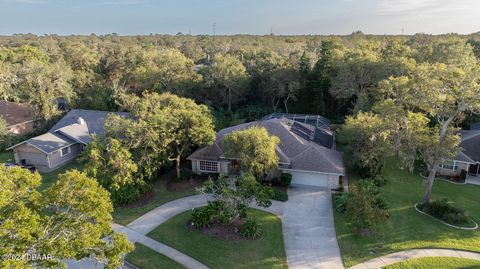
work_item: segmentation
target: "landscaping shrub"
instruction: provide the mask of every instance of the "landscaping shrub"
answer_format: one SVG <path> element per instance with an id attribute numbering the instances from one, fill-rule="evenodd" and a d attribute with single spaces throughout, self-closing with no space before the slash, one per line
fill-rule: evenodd
<path id="1" fill-rule="evenodd" d="M 292 179 L 292 175 L 288 173 L 282 173 L 280 177 L 280 182 L 283 187 L 290 187 Z"/>
<path id="2" fill-rule="evenodd" d="M 191 178 L 192 174 L 192 170 L 188 168 L 182 168 L 180 171 L 180 179 L 183 180 L 189 180 Z"/>
<path id="3" fill-rule="evenodd" d="M 125 185 L 120 188 L 116 190 L 114 189 L 110 189 L 110 196 L 112 203 L 116 206 L 122 205 L 126 205 L 130 204 L 134 202 L 139 198 L 142 191 L 141 187 L 132 184 L 130 185 Z"/>
<path id="4" fill-rule="evenodd" d="M 463 210 L 452 206 L 449 204 L 447 199 L 443 199 L 439 200 L 433 201 L 425 204 L 419 204 L 418 207 L 420 210 L 426 213 L 444 221 L 451 224 L 464 224 L 468 222 L 468 219 L 465 214 Z"/>
<path id="5" fill-rule="evenodd" d="M 377 175 L 372 178 L 376 186 L 381 187 L 385 185 L 386 184 L 386 180 L 384 176 L 382 175 Z"/>
<path id="6" fill-rule="evenodd" d="M 284 202 L 288 200 L 288 194 L 284 191 L 274 188 L 273 189 L 273 195 L 272 199 L 275 200 Z"/>
<path id="7" fill-rule="evenodd" d="M 196 208 L 192 210 L 192 223 L 196 229 L 202 229 L 208 227 L 209 227 L 212 222 L 212 214 L 211 210 L 208 206 L 206 207 L 200 208 Z"/>
<path id="8" fill-rule="evenodd" d="M 351 197 L 351 194 L 349 193 L 339 193 L 334 196 L 334 203 L 336 211 L 340 213 L 345 213 L 347 205 Z"/>
<path id="9" fill-rule="evenodd" d="M 256 220 L 252 218 L 248 218 L 243 224 L 240 230 L 240 232 L 243 237 L 250 238 L 258 238 L 262 235 L 263 231 L 263 230 L 260 224 L 258 224 Z"/>
<path id="10" fill-rule="evenodd" d="M 462 169 L 460 173 L 460 180 L 464 182 L 466 179 L 467 175 L 467 171 L 463 169 Z"/>

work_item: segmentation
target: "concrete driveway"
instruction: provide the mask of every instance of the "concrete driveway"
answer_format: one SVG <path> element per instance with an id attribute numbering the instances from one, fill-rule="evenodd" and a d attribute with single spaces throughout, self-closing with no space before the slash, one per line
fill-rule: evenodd
<path id="1" fill-rule="evenodd" d="M 283 215 L 283 231 L 287 257 L 290 269 L 323 269 L 344 268 L 341 258 L 334 228 L 331 195 L 330 190 L 323 188 L 297 185 L 290 188 L 288 192 L 290 198 L 285 204 Z"/>

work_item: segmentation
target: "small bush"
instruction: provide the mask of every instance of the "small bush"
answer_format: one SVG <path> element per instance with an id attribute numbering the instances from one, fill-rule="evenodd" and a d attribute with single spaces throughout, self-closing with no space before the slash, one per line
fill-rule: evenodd
<path id="1" fill-rule="evenodd" d="M 260 224 L 258 224 L 256 220 L 252 218 L 248 218 L 243 224 L 240 230 L 240 232 L 243 237 L 250 238 L 258 238 L 262 235 L 263 231 L 263 230 Z"/>
<path id="2" fill-rule="evenodd" d="M 183 180 L 190 180 L 190 179 L 192 175 L 192 170 L 188 168 L 182 168 L 180 171 L 180 179 Z"/>
<path id="3" fill-rule="evenodd" d="M 275 188 L 273 188 L 273 195 L 272 199 L 275 200 L 284 202 L 288 200 L 288 194 L 285 192 L 281 190 L 279 190 Z"/>
<path id="4" fill-rule="evenodd" d="M 290 187 L 292 179 L 292 175 L 288 173 L 282 173 L 280 178 L 280 182 L 283 187 Z"/>
<path id="5" fill-rule="evenodd" d="M 204 207 L 202 208 L 196 208 L 192 210 L 192 222 L 193 224 L 196 229 L 202 229 L 208 227 L 209 227 L 212 222 L 212 213 L 210 208 L 208 207 Z"/>
<path id="6" fill-rule="evenodd" d="M 381 175 L 377 175 L 373 177 L 373 180 L 378 187 L 382 187 L 383 186 L 386 184 L 386 179 Z"/>
<path id="7" fill-rule="evenodd" d="M 460 179 L 461 181 L 465 181 L 467 176 L 467 171 L 463 169 L 462 169 L 460 173 Z"/>
<path id="8" fill-rule="evenodd" d="M 452 206 L 449 204 L 447 199 L 442 199 L 440 200 L 432 201 L 428 203 L 418 205 L 418 208 L 422 211 L 444 221 L 451 224 L 464 224 L 468 222 L 468 219 L 465 214 L 463 210 Z"/>
<path id="9" fill-rule="evenodd" d="M 336 211 L 340 213 L 345 213 L 346 211 L 347 205 L 351 197 L 351 194 L 349 193 L 343 193 L 339 194 L 336 194 L 334 197 L 334 203 Z"/>

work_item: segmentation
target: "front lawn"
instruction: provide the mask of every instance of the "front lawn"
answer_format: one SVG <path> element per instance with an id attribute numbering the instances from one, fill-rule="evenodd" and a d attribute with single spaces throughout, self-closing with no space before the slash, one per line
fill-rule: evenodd
<path id="1" fill-rule="evenodd" d="M 262 237 L 256 240 L 229 241 L 215 238 L 200 232 L 194 231 L 187 227 L 187 223 L 190 218 L 191 212 L 185 212 L 172 218 L 148 234 L 148 236 L 158 241 L 168 245 L 192 257 L 202 263 L 213 269 L 220 268 L 227 268 L 231 269 L 240 268 L 288 268 L 287 264 L 282 233 L 281 221 L 277 216 L 259 210 L 249 209 L 248 215 L 258 219 L 259 223 L 263 226 L 263 233 Z"/>
<path id="2" fill-rule="evenodd" d="M 47 188 L 57 181 L 58 175 L 64 173 L 69 170 L 74 169 L 78 169 L 76 170 L 82 171 L 84 167 L 84 164 L 77 161 L 78 160 L 74 160 L 57 169 L 53 171 L 45 173 L 40 173 L 42 177 L 42 183 L 38 189 L 43 190 Z"/>
<path id="3" fill-rule="evenodd" d="M 161 205 L 171 201 L 195 194 L 195 187 L 200 186 L 203 180 L 197 179 L 191 182 L 187 181 L 176 181 L 175 176 L 174 169 L 160 176 L 153 184 L 152 191 L 146 194 L 137 202 L 131 205 L 116 207 L 113 213 L 114 222 L 125 226 L 139 217 Z"/>
<path id="4" fill-rule="evenodd" d="M 155 269 L 159 268 L 178 269 L 185 269 L 184 266 L 165 256 L 139 243 L 135 243 L 135 250 L 127 255 L 125 258 L 126 261 L 136 266 L 141 269 Z"/>
<path id="5" fill-rule="evenodd" d="M 390 265 L 385 267 L 385 269 L 429 269 L 433 268 L 438 269 L 454 269 L 458 268 L 479 269 L 480 267 L 480 261 L 473 260 L 469 259 L 458 258 L 446 257 L 430 257 L 426 258 L 421 258 L 409 260 Z"/>
<path id="6" fill-rule="evenodd" d="M 347 266 L 351 266 L 375 257 L 402 250 L 416 248 L 448 248 L 480 251 L 480 231 L 468 231 L 451 228 L 428 216 L 423 215 L 415 211 L 413 205 L 421 200 L 423 194 L 422 179 L 418 174 L 412 174 L 406 171 L 398 169 L 393 159 L 387 163 L 384 173 L 387 183 L 382 189 L 382 195 L 388 203 L 391 215 L 390 219 L 379 227 L 371 236 L 365 237 L 354 235 L 344 215 L 335 212 L 335 225 L 342 256 Z M 454 203 L 454 206 L 464 209 L 467 215 L 474 218 L 476 222 L 480 221 L 480 186 L 470 185 L 456 185 L 438 179 L 433 186 L 433 199 L 447 198 Z"/>

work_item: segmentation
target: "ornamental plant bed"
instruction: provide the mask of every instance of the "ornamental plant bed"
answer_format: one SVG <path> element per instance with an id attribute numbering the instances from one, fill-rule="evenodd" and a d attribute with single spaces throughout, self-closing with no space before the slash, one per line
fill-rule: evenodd
<path id="1" fill-rule="evenodd" d="M 444 180 L 450 182 L 460 184 L 462 184 L 466 182 L 466 180 L 461 178 L 460 176 L 445 176 L 438 173 L 437 172 L 435 178 L 438 179 Z M 428 178 L 428 176 L 427 172 L 423 171 L 425 172 L 420 173 L 420 174 L 424 179 Z"/>
<path id="2" fill-rule="evenodd" d="M 212 223 L 210 226 L 200 229 L 195 228 L 195 227 L 191 220 L 189 220 L 186 225 L 190 230 L 203 233 L 218 239 L 230 241 L 242 241 L 257 240 L 255 239 L 243 237 L 240 233 L 240 230 L 242 226 L 243 222 L 242 220 L 238 220 L 229 225 L 224 225 L 220 223 L 216 222 Z"/>

